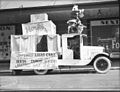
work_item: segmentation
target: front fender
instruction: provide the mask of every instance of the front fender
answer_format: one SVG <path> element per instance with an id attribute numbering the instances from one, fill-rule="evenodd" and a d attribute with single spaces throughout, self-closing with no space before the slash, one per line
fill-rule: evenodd
<path id="1" fill-rule="evenodd" d="M 97 57 L 102 56 L 108 57 L 110 60 L 110 55 L 108 53 L 102 52 L 103 53 L 99 53 L 95 55 L 91 58 L 91 61 L 94 61 Z"/>

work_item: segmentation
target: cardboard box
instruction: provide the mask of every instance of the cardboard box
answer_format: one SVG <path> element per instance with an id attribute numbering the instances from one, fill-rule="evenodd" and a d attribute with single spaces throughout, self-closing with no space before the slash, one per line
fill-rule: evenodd
<path id="1" fill-rule="evenodd" d="M 30 23 L 22 24 L 22 29 L 23 35 L 41 35 L 52 34 L 56 34 L 56 25 L 51 21 L 46 21 L 42 22 Z"/>
<path id="2" fill-rule="evenodd" d="M 47 13 L 42 13 L 40 14 L 34 14 L 30 15 L 30 21 L 33 22 L 37 22 L 48 21 L 48 17 Z"/>

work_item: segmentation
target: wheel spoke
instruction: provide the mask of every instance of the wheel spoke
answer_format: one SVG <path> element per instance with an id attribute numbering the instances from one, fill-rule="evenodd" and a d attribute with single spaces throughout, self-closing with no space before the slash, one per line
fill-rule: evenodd
<path id="1" fill-rule="evenodd" d="M 106 70 L 108 66 L 108 63 L 104 60 L 102 59 L 97 62 L 97 66 L 99 70 Z"/>
<path id="2" fill-rule="evenodd" d="M 96 59 L 94 62 L 94 66 L 95 70 L 99 73 L 105 73 L 109 71 L 111 67 L 111 62 L 109 58 L 102 56 L 101 56 L 97 58 Z"/>

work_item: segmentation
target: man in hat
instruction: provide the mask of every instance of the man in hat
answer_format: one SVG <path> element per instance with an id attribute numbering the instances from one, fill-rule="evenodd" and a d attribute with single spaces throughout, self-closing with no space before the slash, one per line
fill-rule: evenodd
<path id="1" fill-rule="evenodd" d="M 83 29 L 85 26 L 82 24 L 80 19 L 85 16 L 84 15 L 84 13 L 83 15 L 84 9 L 80 9 L 79 11 L 78 6 L 79 5 L 74 5 L 72 9 L 71 15 L 71 19 L 67 21 L 68 27 L 68 33 L 82 33 Z"/>
<path id="2" fill-rule="evenodd" d="M 76 28 L 77 23 L 76 19 L 72 19 L 68 21 L 67 20 L 68 28 L 68 33 L 77 33 L 77 26 Z"/>

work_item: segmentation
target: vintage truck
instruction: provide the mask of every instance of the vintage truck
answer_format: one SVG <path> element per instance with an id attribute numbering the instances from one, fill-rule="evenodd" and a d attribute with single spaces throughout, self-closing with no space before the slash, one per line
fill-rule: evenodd
<path id="1" fill-rule="evenodd" d="M 35 42 L 37 42 L 40 35 L 39 36 L 39 37 L 37 35 L 33 36 L 29 35 L 29 36 L 22 35 L 17 36 L 12 35 L 11 38 L 12 40 L 16 37 L 16 39 L 19 39 L 18 41 L 18 43 L 23 43 L 20 41 L 20 37 L 25 39 L 28 44 L 21 44 L 22 46 L 18 45 L 22 48 L 20 49 L 25 49 L 25 50 L 28 49 L 28 51 L 13 51 L 11 54 L 11 58 L 10 69 L 14 70 L 13 71 L 13 74 L 18 74 L 23 70 L 35 70 L 33 71 L 37 74 L 45 74 L 50 70 L 59 69 L 63 69 L 65 68 L 61 66 L 70 66 L 70 67 L 74 66 L 74 68 L 79 66 L 79 68 L 82 66 L 86 66 L 89 64 L 93 65 L 95 70 L 99 73 L 105 73 L 109 71 L 111 67 L 111 61 L 109 56 L 110 55 L 104 52 L 104 47 L 96 46 L 87 46 L 83 45 L 84 43 L 84 39 L 83 41 L 84 35 L 81 35 L 76 33 L 74 34 L 63 34 L 62 36 L 56 35 L 54 35 L 54 38 L 45 40 L 45 37 L 49 38 L 49 35 L 41 35 L 41 39 L 40 43 L 34 43 L 34 38 L 38 39 Z M 30 42 L 27 40 L 26 39 L 32 39 L 32 44 L 30 47 L 31 41 Z M 14 49 L 18 47 L 13 46 L 13 50 Z M 36 51 L 32 50 L 36 47 Z M 14 44 L 16 44 L 15 40 L 14 42 L 13 40 Z M 25 48 L 26 46 L 27 45 L 27 47 L 26 49 Z M 44 40 L 43 42 L 41 41 Z M 46 44 L 47 46 L 44 45 Z M 45 42 L 46 41 L 48 42 Z"/>
<path id="2" fill-rule="evenodd" d="M 86 38 L 85 34 L 77 32 L 77 33 L 72 32 L 74 33 L 62 34 L 63 35 L 56 34 L 56 27 L 54 23 L 51 21 L 46 19 L 48 18 L 47 14 L 33 14 L 31 18 L 32 22 L 26 23 L 27 24 L 22 24 L 23 35 L 11 35 L 11 53 L 10 68 L 13 72 L 13 74 L 18 74 L 23 70 L 35 70 L 33 71 L 37 74 L 45 74 L 49 71 L 57 69 L 64 69 L 63 65 L 64 66 L 77 68 L 76 67 L 82 68 L 81 67 L 89 65 L 89 64 L 93 66 L 95 70 L 99 73 L 106 73 L 110 70 L 111 66 L 111 60 L 109 54 L 105 53 L 105 51 L 104 47 L 100 46 L 88 46 L 84 44 L 85 42 L 84 38 L 85 39 Z M 79 28 L 83 30 L 83 25 L 82 28 Z"/>

